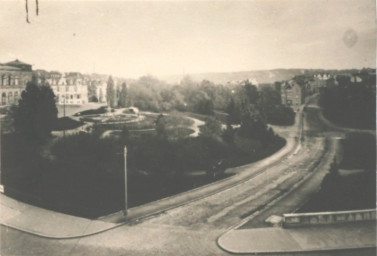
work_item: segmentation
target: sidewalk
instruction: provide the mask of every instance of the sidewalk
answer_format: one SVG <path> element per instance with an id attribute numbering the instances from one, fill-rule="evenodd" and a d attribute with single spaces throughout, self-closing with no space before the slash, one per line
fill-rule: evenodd
<path id="1" fill-rule="evenodd" d="M 10 198 L 0 193 L 0 223 L 3 225 L 29 233 L 44 237 L 59 239 L 80 237 L 93 234 L 116 227 L 117 225 L 113 223 L 109 223 L 101 221 L 82 218 L 64 214 L 47 210 L 20 202 Z"/>
<path id="2" fill-rule="evenodd" d="M 339 225 L 327 225 L 285 229 L 281 228 L 265 228 L 232 230 L 226 233 L 218 239 L 217 243 L 222 249 L 228 252 L 238 254 L 267 253 L 289 253 L 298 252 L 321 251 L 350 249 L 371 248 L 376 247 L 376 222 L 368 222 L 350 223 Z"/>

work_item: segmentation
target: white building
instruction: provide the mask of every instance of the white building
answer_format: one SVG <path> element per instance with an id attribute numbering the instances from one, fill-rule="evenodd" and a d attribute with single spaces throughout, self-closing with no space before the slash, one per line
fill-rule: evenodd
<path id="1" fill-rule="evenodd" d="M 42 71 L 36 71 L 40 80 L 47 82 L 51 87 L 56 97 L 56 102 L 61 105 L 65 104 L 70 105 L 80 105 L 88 103 L 88 87 L 84 78 L 80 73 L 61 73 L 54 71 L 50 72 Z"/>

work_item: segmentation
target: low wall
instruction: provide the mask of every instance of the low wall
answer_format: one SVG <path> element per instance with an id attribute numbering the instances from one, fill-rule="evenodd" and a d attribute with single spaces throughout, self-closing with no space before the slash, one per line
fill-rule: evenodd
<path id="1" fill-rule="evenodd" d="M 282 223 L 283 227 L 297 227 L 311 225 L 318 225 L 344 223 L 348 222 L 367 221 L 376 221 L 376 209 L 369 209 L 367 210 L 347 211 L 327 212 L 309 213 L 287 214 L 283 214 L 283 221 Z"/>

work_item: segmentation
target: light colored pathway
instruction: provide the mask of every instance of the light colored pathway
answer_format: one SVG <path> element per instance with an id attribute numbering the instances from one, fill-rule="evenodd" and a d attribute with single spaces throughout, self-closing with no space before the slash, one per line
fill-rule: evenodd
<path id="1" fill-rule="evenodd" d="M 96 233 L 101 231 L 110 229 L 116 226 L 116 224 L 95 220 L 86 219 L 51 211 L 41 208 L 23 203 L 10 198 L 0 193 L 0 220 L 1 224 L 23 231 L 45 237 L 54 238 L 69 238 L 83 236 Z"/>
<path id="2" fill-rule="evenodd" d="M 200 128 L 199 127 L 205 124 L 205 122 L 201 120 L 195 118 L 189 117 L 188 116 L 186 117 L 194 122 L 189 128 L 188 126 L 188 128 L 193 130 L 194 132 L 190 134 L 190 137 L 198 137 L 200 132 Z"/>

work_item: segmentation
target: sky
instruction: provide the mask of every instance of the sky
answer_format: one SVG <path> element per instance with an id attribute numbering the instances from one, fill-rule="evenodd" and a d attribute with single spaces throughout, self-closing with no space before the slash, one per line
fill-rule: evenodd
<path id="1" fill-rule="evenodd" d="M 29 0 L 29 16 L 30 24 L 26 22 L 25 0 L 0 0 L 0 64 L 16 59 L 32 64 L 34 69 L 58 70 L 62 72 L 75 71 L 86 73 L 94 72 L 132 78 L 147 74 L 157 76 L 211 72 L 224 72 L 258 70 L 281 68 L 312 68 L 335 69 L 376 67 L 376 0 L 272 0 L 244 1 L 117 1 L 61 1 L 39 0 L 39 16 L 35 16 L 35 0 Z"/>

